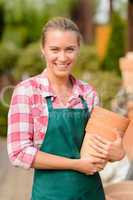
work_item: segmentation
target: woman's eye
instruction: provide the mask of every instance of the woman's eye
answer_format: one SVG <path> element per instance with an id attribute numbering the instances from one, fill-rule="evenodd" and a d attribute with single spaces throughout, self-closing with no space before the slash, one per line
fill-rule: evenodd
<path id="1" fill-rule="evenodd" d="M 52 52 L 57 53 L 58 51 L 58 49 L 51 49 Z"/>
<path id="2" fill-rule="evenodd" d="M 71 48 L 72 49 L 67 49 L 67 52 L 73 52 L 75 50 Z"/>

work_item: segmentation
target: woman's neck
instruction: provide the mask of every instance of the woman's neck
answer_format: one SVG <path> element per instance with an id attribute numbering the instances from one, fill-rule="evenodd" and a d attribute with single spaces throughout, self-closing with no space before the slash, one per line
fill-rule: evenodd
<path id="1" fill-rule="evenodd" d="M 49 80 L 53 87 L 54 86 L 56 88 L 72 88 L 72 84 L 69 78 L 69 75 L 67 76 L 60 77 L 56 76 L 53 74 L 47 69 L 47 75 Z"/>
<path id="2" fill-rule="evenodd" d="M 50 72 L 49 72 L 48 68 L 46 72 L 46 73 L 50 83 L 51 87 L 51 88 L 56 95 L 58 96 L 60 102 L 64 107 L 67 103 L 69 98 L 72 94 L 73 85 L 71 79 L 70 81 L 69 75 L 65 77 L 60 77 L 56 76 Z"/>

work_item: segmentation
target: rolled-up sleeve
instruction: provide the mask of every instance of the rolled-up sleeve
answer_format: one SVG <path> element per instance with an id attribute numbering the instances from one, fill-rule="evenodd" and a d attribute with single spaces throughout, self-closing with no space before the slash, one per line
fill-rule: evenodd
<path id="1" fill-rule="evenodd" d="M 32 116 L 31 107 L 30 97 L 28 93 L 28 91 L 24 86 L 18 85 L 15 89 L 13 93 L 11 102 L 8 114 L 8 124 L 7 145 L 7 149 L 10 161 L 15 166 L 23 167 L 23 168 L 27 169 L 31 168 L 33 162 L 37 153 L 38 149 L 34 147 L 33 138 L 34 133 L 33 124 L 33 120 Z"/>

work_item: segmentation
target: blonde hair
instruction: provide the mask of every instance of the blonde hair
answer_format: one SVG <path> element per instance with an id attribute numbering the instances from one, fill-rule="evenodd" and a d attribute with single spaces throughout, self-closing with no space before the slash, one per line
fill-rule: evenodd
<path id="1" fill-rule="evenodd" d="M 71 20 L 67 18 L 63 17 L 56 17 L 52 19 L 47 22 L 43 28 L 42 32 L 41 43 L 43 48 L 45 43 L 46 37 L 46 35 L 49 30 L 54 30 L 69 31 L 74 31 L 77 35 L 77 40 L 79 45 L 80 43 L 80 42 L 82 39 L 82 37 L 79 30 L 78 26 Z"/>

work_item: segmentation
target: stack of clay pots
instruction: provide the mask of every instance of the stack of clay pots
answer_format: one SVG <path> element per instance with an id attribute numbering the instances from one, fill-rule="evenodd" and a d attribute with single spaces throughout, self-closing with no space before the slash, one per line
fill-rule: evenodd
<path id="1" fill-rule="evenodd" d="M 104 188 L 106 196 L 106 200 L 133 200 L 133 181 L 123 181 L 123 182 L 112 184 L 108 186 L 107 186 Z"/>
<path id="2" fill-rule="evenodd" d="M 123 138 L 123 142 L 125 150 L 129 160 L 133 160 L 133 120 L 131 120 L 127 129 Z"/>
<path id="3" fill-rule="evenodd" d="M 133 52 L 128 52 L 125 57 L 121 58 L 120 61 L 120 68 L 122 73 L 123 81 L 123 87 L 125 90 L 128 96 L 126 105 L 128 118 L 132 121 L 131 122 L 127 132 L 129 134 L 125 134 L 124 139 L 124 145 L 129 159 L 132 160 L 133 160 Z"/>
<path id="4" fill-rule="evenodd" d="M 96 106 L 93 110 L 90 118 L 87 124 L 86 128 L 86 132 L 81 149 L 81 158 L 86 157 L 90 154 L 95 152 L 91 152 L 94 151 L 89 145 L 89 140 L 90 134 L 98 134 L 107 139 L 113 141 L 116 139 L 116 131 L 119 131 L 121 135 L 124 135 L 128 126 L 130 121 L 129 119 L 122 116 L 113 112 L 98 106 Z"/>
<path id="5" fill-rule="evenodd" d="M 126 56 L 121 58 L 120 59 L 120 68 L 122 73 L 123 81 L 123 86 L 125 89 L 127 93 L 133 93 L 133 52 L 128 52 Z"/>

